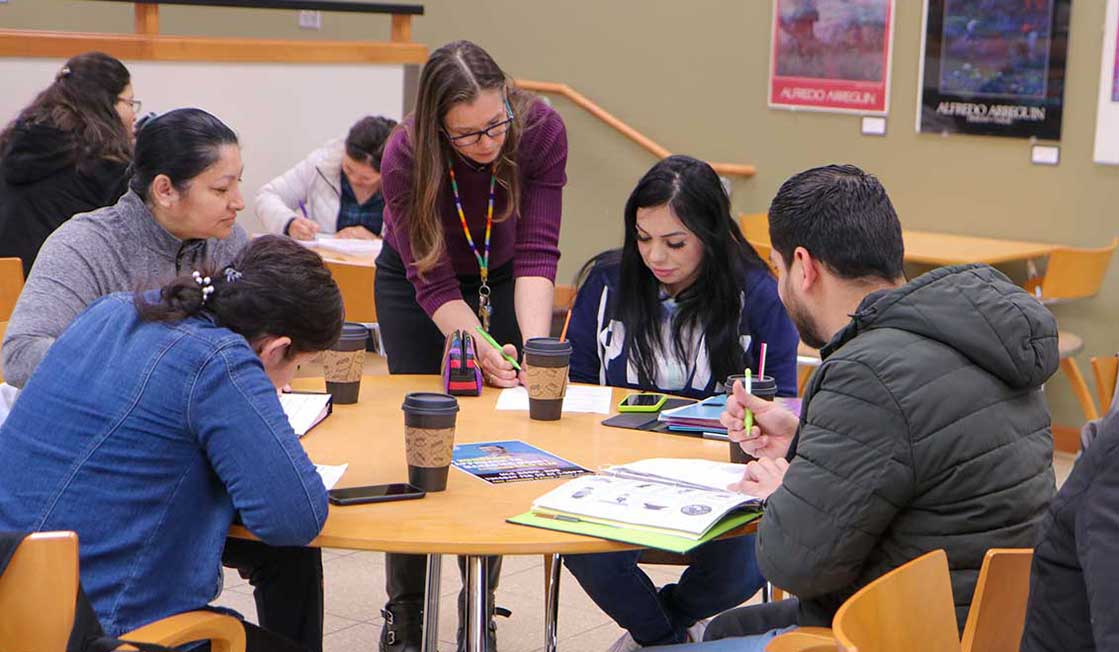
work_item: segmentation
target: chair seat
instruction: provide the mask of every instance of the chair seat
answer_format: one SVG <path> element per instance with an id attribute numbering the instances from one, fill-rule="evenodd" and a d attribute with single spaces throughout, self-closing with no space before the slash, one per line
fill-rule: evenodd
<path id="1" fill-rule="evenodd" d="M 1075 355 L 1083 351 L 1084 345 L 1082 338 L 1072 333 L 1065 331 L 1058 331 L 1058 345 L 1060 358 L 1064 359 Z"/>

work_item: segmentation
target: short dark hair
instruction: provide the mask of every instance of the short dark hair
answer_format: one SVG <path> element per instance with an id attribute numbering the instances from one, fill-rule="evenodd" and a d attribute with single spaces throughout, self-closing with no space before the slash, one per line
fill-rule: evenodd
<path id="1" fill-rule="evenodd" d="M 115 108 L 121 94 L 130 83 L 129 70 L 117 59 L 102 52 L 88 52 L 69 58 L 57 74 L 52 84 L 40 93 L 0 134 L 0 156 L 4 156 L 15 137 L 17 124 L 40 124 L 55 128 L 67 134 L 72 162 L 81 167 L 102 158 L 126 164 L 132 158 L 132 135 L 123 123 Z"/>
<path id="2" fill-rule="evenodd" d="M 235 133 L 219 119 L 206 111 L 195 108 L 183 108 L 170 111 L 145 122 L 137 135 L 130 188 L 147 201 L 152 182 L 160 173 L 168 176 L 175 188 L 181 192 L 188 186 L 190 181 L 219 159 L 221 145 L 238 145 L 238 139 Z"/>
<path id="3" fill-rule="evenodd" d="M 389 118 L 377 116 L 366 116 L 353 125 L 349 131 L 345 141 L 345 151 L 350 158 L 369 165 L 379 173 L 381 162 L 386 142 L 397 122 Z"/>
<path id="4" fill-rule="evenodd" d="M 173 322 L 204 313 L 212 315 L 217 324 L 243 336 L 250 342 L 263 335 L 286 336 L 293 340 L 287 357 L 302 352 L 316 352 L 328 349 L 336 342 L 341 332 L 344 316 L 341 294 L 331 274 L 318 254 L 286 237 L 266 235 L 254 239 L 242 249 L 230 265 L 221 269 L 208 265 L 199 270 L 201 276 L 210 278 L 211 293 L 204 301 L 203 288 L 191 275 L 184 275 L 161 288 L 159 302 L 150 303 L 142 292 L 135 295 L 134 302 L 142 320 Z"/>
<path id="5" fill-rule="evenodd" d="M 807 170 L 793 176 L 782 184 L 769 208 L 769 228 L 772 245 L 781 255 L 787 270 L 796 247 L 803 247 L 840 277 L 850 279 L 874 277 L 892 281 L 902 277 L 904 250 L 900 221 L 886 191 L 877 178 L 852 165 L 828 165 Z"/>

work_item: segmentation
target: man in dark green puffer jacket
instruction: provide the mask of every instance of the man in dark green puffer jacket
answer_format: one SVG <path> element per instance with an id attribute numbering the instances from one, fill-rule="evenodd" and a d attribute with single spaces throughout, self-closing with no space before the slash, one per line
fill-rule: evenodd
<path id="1" fill-rule="evenodd" d="M 737 386 L 723 418 L 733 438 L 760 460 L 750 464 L 738 489 L 768 499 L 757 540 L 759 568 L 768 579 L 800 599 L 732 611 L 719 617 L 708 629 L 708 639 L 753 635 L 788 626 L 830 626 L 836 609 L 861 586 L 930 550 L 947 550 L 959 624 L 964 624 L 985 550 L 994 547 L 1030 547 L 1055 488 L 1050 418 L 1041 386 L 1058 367 L 1056 322 L 1047 309 L 999 272 L 983 264 L 939 268 L 905 284 L 903 276 L 901 226 L 887 195 L 877 179 L 852 166 L 828 166 L 797 174 L 782 186 L 770 209 L 770 230 L 781 298 L 807 344 L 822 347 L 823 362 L 807 389 L 800 421 L 774 404 L 747 397 Z M 743 433 L 743 407 L 754 410 L 757 428 Z M 752 650 L 753 638 L 734 640 L 734 649 Z M 697 649 L 724 649 L 718 644 L 704 644 Z"/>

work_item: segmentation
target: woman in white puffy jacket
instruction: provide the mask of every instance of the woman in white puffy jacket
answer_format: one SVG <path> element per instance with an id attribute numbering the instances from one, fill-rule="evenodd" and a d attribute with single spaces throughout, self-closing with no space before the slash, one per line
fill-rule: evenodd
<path id="1" fill-rule="evenodd" d="M 366 116 L 353 125 L 345 139 L 335 139 L 313 152 L 305 159 L 261 188 L 256 195 L 255 209 L 258 217 L 269 232 L 288 235 L 299 240 L 312 240 L 318 232 L 344 238 L 374 239 L 380 237 L 383 221 L 384 200 L 381 191 L 380 163 L 385 143 L 396 122 L 388 118 Z"/>

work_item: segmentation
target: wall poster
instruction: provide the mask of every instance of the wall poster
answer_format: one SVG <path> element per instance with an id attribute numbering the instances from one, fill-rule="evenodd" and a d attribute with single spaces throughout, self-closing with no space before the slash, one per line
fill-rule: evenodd
<path id="1" fill-rule="evenodd" d="M 917 121 L 918 132 L 957 133 L 1054 140 L 1060 139 L 1071 0 L 926 0 L 924 22 L 921 82 Z"/>
<path id="2" fill-rule="evenodd" d="M 769 107 L 885 115 L 888 109 L 891 51 L 895 0 L 774 0 L 769 87 Z"/>

